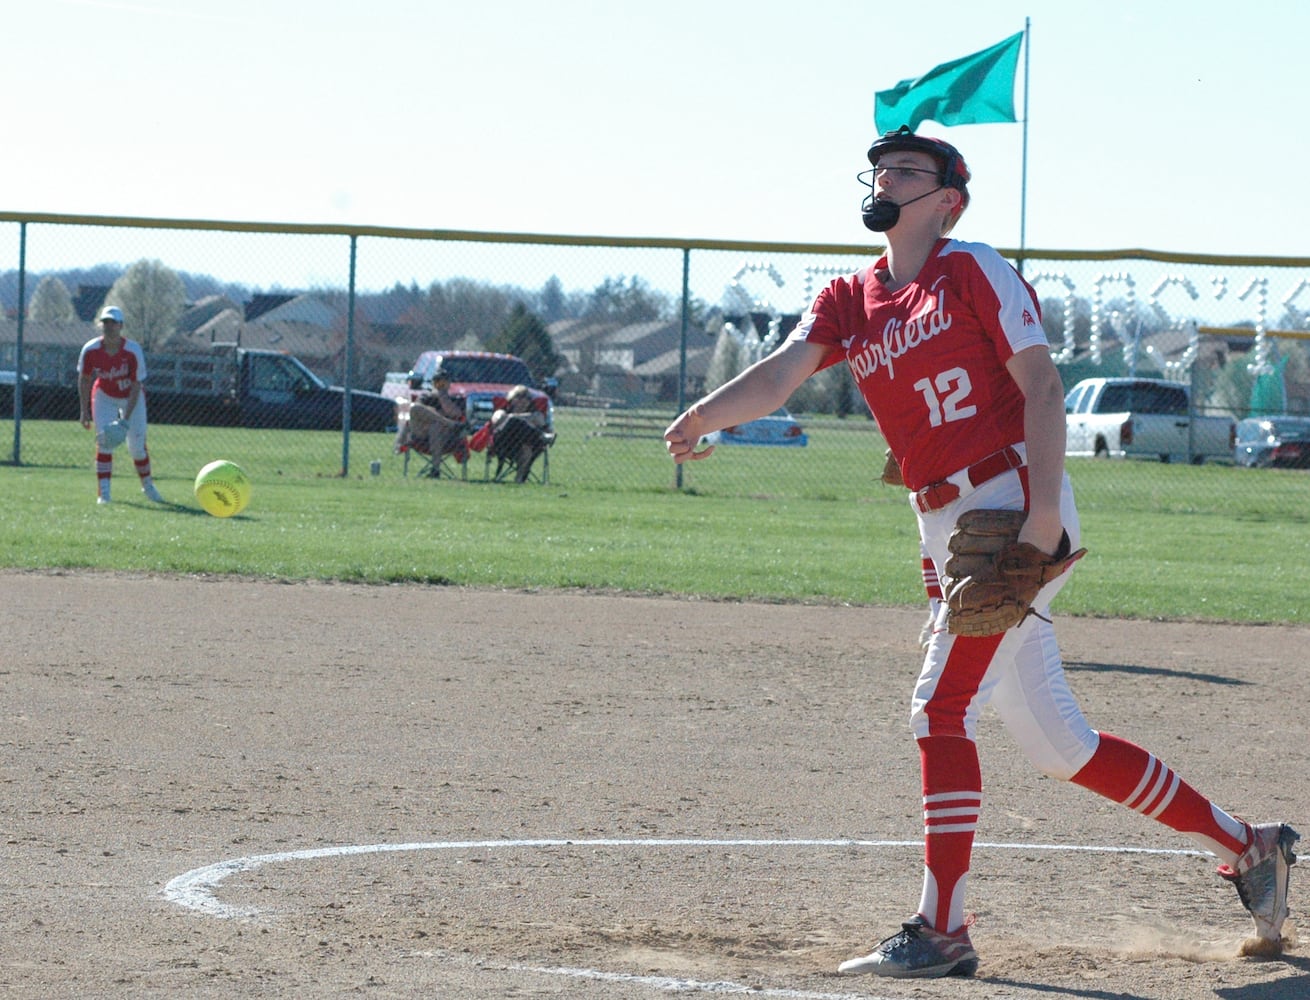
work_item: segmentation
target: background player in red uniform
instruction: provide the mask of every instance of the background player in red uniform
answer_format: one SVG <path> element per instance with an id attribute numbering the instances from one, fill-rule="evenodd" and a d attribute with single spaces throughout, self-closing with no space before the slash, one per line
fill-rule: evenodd
<path id="1" fill-rule="evenodd" d="M 969 170 L 954 146 L 901 129 L 873 142 L 864 217 L 869 229 L 887 234 L 887 252 L 869 268 L 831 282 L 781 347 L 677 417 L 664 434 L 675 463 L 707 458 L 714 449 L 696 450 L 703 434 L 759 417 L 784 404 L 803 380 L 829 365 L 846 361 L 895 458 L 919 521 L 921 539 L 939 574 L 946 563 L 948 538 L 961 513 L 978 507 L 1027 511 L 1020 539 L 1052 555 L 1079 546 L 1079 519 L 1064 462 L 1065 437 L 1064 390 L 1040 322 L 1038 299 L 1032 289 L 993 248 L 946 237 L 967 205 Z M 1279 948 L 1296 832 L 1281 822 L 1254 826 L 1223 811 L 1141 746 L 1090 728 L 1068 686 L 1051 622 L 1035 615 L 997 636 L 970 637 L 951 634 L 939 614 L 912 699 L 911 726 L 920 752 L 925 833 L 925 876 L 917 912 L 869 954 L 843 963 L 838 971 L 900 977 L 970 975 L 978 967 L 963 899 L 983 790 L 974 733 L 981 708 L 990 702 L 1034 765 L 1046 774 L 1081 785 L 1181 832 L 1221 860 L 1220 874 L 1234 882 L 1267 950 Z M 1048 619 L 1050 602 L 1069 576 L 1066 572 L 1042 589 L 1033 608 Z"/>
<path id="2" fill-rule="evenodd" d="M 78 365 L 79 380 L 80 422 L 86 428 L 95 427 L 97 444 L 96 467 L 98 504 L 109 504 L 113 457 L 112 450 L 104 446 L 106 428 L 121 417 L 127 428 L 126 441 L 145 496 L 153 502 L 164 502 L 153 481 L 146 443 L 147 421 L 145 393 L 142 386 L 147 374 L 144 353 L 138 343 L 122 336 L 123 314 L 117 306 L 105 306 L 97 319 L 101 335 L 87 342 L 81 349 Z"/>

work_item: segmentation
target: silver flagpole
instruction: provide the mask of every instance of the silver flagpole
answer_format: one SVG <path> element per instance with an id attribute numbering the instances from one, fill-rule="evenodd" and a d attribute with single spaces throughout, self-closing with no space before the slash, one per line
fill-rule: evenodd
<path id="1" fill-rule="evenodd" d="M 1018 270 L 1022 275 L 1024 263 L 1024 251 L 1026 247 L 1026 202 L 1027 180 L 1029 103 L 1028 99 L 1029 85 L 1029 65 L 1031 41 L 1030 28 L 1030 18 L 1026 17 L 1024 33 L 1024 86 L 1022 142 L 1021 191 L 1020 226 Z"/>

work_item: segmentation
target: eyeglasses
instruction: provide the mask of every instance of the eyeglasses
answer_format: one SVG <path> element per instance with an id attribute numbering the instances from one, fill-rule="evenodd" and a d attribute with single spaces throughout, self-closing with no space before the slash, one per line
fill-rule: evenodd
<path id="1" fill-rule="evenodd" d="M 872 173 L 875 179 L 889 176 L 894 180 L 900 182 L 907 182 L 913 180 L 913 174 L 929 174 L 940 178 L 940 171 L 926 168 L 918 168 L 903 166 L 880 166 L 873 167 Z"/>

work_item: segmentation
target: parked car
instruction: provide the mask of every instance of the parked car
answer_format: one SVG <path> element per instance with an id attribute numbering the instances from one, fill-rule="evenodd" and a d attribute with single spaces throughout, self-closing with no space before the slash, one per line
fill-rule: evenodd
<path id="1" fill-rule="evenodd" d="M 793 417 L 785 407 L 781 407 L 766 416 L 740 425 L 731 426 L 711 433 L 702 438 L 702 443 L 711 445 L 726 444 L 802 447 L 807 445 L 808 437 L 800 423 Z"/>
<path id="2" fill-rule="evenodd" d="M 1243 419 L 1237 423 L 1234 450 L 1234 460 L 1237 465 L 1251 467 L 1310 468 L 1310 416 L 1276 415 Z"/>
<path id="3" fill-rule="evenodd" d="M 7 417 L 12 415 L 15 395 L 15 387 L 17 383 L 17 372 L 13 370 L 0 370 L 0 417 Z M 24 373 L 23 380 L 25 388 L 30 380 L 30 376 Z"/>

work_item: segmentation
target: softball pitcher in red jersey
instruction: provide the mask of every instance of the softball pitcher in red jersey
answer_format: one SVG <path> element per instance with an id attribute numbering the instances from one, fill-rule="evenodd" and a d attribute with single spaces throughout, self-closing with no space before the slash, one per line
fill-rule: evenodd
<path id="1" fill-rule="evenodd" d="M 696 451 L 703 434 L 767 414 L 784 403 L 806 378 L 835 363 L 845 361 L 900 468 L 928 555 L 940 576 L 946 563 L 948 537 L 964 510 L 997 507 L 1027 512 L 1019 538 L 1050 554 L 1079 547 L 1081 528 L 1065 463 L 1064 389 L 1040 321 L 1039 301 L 1030 285 L 991 247 L 948 238 L 969 200 L 967 165 L 953 145 L 903 129 L 880 137 L 869 149 L 864 223 L 887 236 L 887 250 L 870 268 L 831 282 L 779 349 L 691 406 L 668 427 L 664 441 L 675 463 L 708 458 L 714 448 Z M 964 896 L 982 795 L 975 729 L 982 706 L 990 702 L 1033 764 L 1046 775 L 1087 787 L 1183 834 L 1220 860 L 1219 874 L 1234 882 L 1266 951 L 1279 949 L 1296 833 L 1286 823 L 1251 824 L 1217 807 L 1147 750 L 1090 726 L 1067 684 L 1050 614 L 1050 603 L 1068 577 L 1067 572 L 1043 588 L 1024 622 L 996 636 L 953 636 L 939 614 L 912 697 L 910 723 L 921 761 L 925 848 L 924 880 L 916 913 L 869 953 L 842 963 L 838 971 L 904 978 L 970 975 L 978 968 Z"/>

